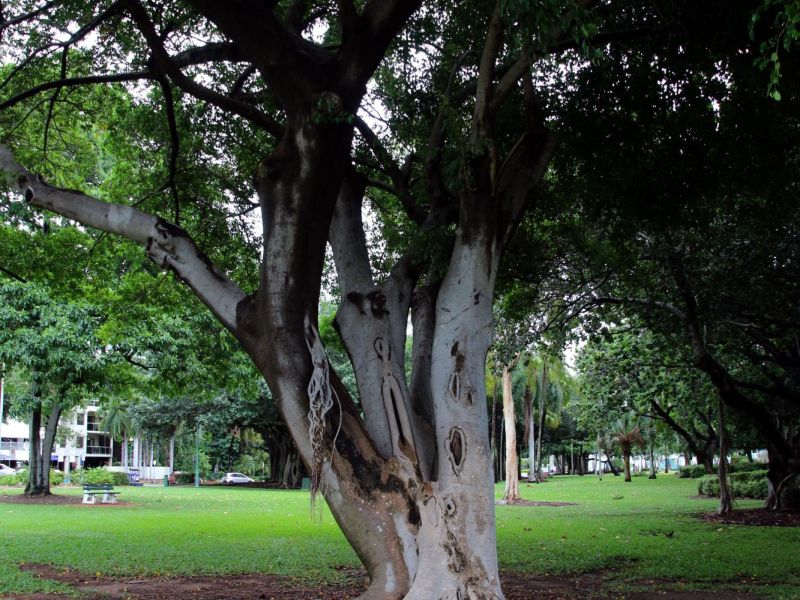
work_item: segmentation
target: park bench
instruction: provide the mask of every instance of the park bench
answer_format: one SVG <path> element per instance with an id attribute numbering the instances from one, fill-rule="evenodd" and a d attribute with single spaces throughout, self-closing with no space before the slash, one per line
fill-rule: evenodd
<path id="1" fill-rule="evenodd" d="M 88 504 L 95 504 L 96 502 L 97 496 L 102 496 L 101 501 L 103 503 L 116 503 L 119 492 L 115 491 L 112 484 L 83 484 L 83 503 Z"/>

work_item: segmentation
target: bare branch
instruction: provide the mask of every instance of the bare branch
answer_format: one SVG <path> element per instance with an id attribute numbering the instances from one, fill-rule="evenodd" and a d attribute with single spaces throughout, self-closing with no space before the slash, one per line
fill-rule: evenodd
<path id="1" fill-rule="evenodd" d="M 57 4 L 57 2 L 51 1 L 40 8 L 31 12 L 16 16 L 6 20 L 0 18 L 0 34 L 6 29 L 13 26 L 35 18 L 44 13 Z"/>
<path id="2" fill-rule="evenodd" d="M 165 109 L 170 137 L 171 144 L 168 171 L 168 186 L 173 196 L 174 210 L 174 221 L 175 225 L 179 225 L 180 219 L 180 201 L 176 181 L 177 159 L 178 161 L 180 139 L 178 133 L 172 91 L 166 78 L 162 76 L 158 78 L 165 101 Z"/>
<path id="3" fill-rule="evenodd" d="M 505 27 L 502 18 L 502 3 L 497 0 L 491 19 L 479 66 L 472 126 L 473 126 L 472 137 L 473 143 L 477 143 L 478 138 L 488 137 L 490 134 L 488 129 L 490 116 L 489 107 L 493 90 L 492 84 L 494 77 L 496 63 L 498 54 L 502 45 L 503 36 Z"/>
<path id="4" fill-rule="evenodd" d="M 27 283 L 27 280 L 23 278 L 15 273 L 7 269 L 0 265 L 0 272 L 13 279 L 22 283 Z"/>
<path id="5" fill-rule="evenodd" d="M 0 111 L 9 108 L 31 97 L 52 89 L 59 89 L 65 87 L 71 87 L 104 83 L 114 83 L 153 79 L 155 78 L 154 74 L 149 71 L 138 71 L 122 73 L 79 77 L 56 80 L 47 82 L 29 89 L 11 98 L 0 104 Z"/>
<path id="6" fill-rule="evenodd" d="M 422 223 L 426 216 L 424 211 L 420 209 L 416 201 L 411 194 L 408 183 L 409 177 L 409 169 L 401 168 L 394 160 L 390 153 L 383 146 L 378 137 L 364 120 L 356 115 L 355 120 L 355 126 L 373 152 L 392 181 L 394 187 L 393 191 L 401 202 L 409 217 L 418 224 Z"/>
<path id="7" fill-rule="evenodd" d="M 629 305 L 643 306 L 665 310 L 682 320 L 686 321 L 687 317 L 686 312 L 682 310 L 675 305 L 671 303 L 650 299 L 635 298 L 627 297 L 594 296 L 591 303 L 598 304 Z"/>
<path id="8" fill-rule="evenodd" d="M 204 46 L 190 48 L 171 57 L 171 59 L 177 66 L 181 67 L 217 61 L 238 62 L 243 62 L 245 58 L 237 46 L 229 42 L 221 42 L 217 43 L 211 43 Z"/>
<path id="9" fill-rule="evenodd" d="M 249 104 L 236 100 L 197 83 L 185 75 L 168 54 L 153 24 L 143 6 L 136 0 L 129 0 L 129 6 L 132 19 L 144 37 L 153 54 L 153 60 L 158 69 L 166 73 L 178 87 L 198 99 L 208 102 L 242 117 L 261 127 L 266 131 L 278 137 L 282 136 L 283 128 L 276 122 L 268 116 Z"/>

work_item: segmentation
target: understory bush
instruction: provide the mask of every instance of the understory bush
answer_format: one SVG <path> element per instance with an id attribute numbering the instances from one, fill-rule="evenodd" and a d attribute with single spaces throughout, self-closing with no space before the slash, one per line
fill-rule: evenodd
<path id="1" fill-rule="evenodd" d="M 704 465 L 687 465 L 679 468 L 678 473 L 678 478 L 685 478 L 696 479 L 701 478 L 707 475 L 706 469 Z"/>
<path id="2" fill-rule="evenodd" d="M 765 470 L 768 466 L 764 463 L 756 462 L 741 462 L 729 464 L 729 473 L 735 473 L 756 472 Z M 704 465 L 687 465 L 679 468 L 678 477 L 696 479 L 706 476 L 707 473 Z"/>
<path id="3" fill-rule="evenodd" d="M 8 475 L 0 477 L 0 485 L 7 486 L 23 486 L 27 484 L 29 478 L 29 474 L 27 468 L 13 475 Z M 64 474 L 55 469 L 51 469 L 49 474 L 50 484 L 52 486 L 57 486 L 62 484 L 64 480 Z"/>
<path id="4" fill-rule="evenodd" d="M 194 483 L 194 478 L 195 476 L 193 472 L 175 472 L 175 481 L 176 485 L 189 485 Z"/>
<path id="5" fill-rule="evenodd" d="M 764 499 L 768 496 L 768 487 L 766 475 L 766 470 L 750 471 L 729 474 L 733 497 Z M 720 489 L 718 476 L 714 475 L 706 475 L 698 480 L 698 494 L 713 497 L 718 497 L 720 493 Z"/>
<path id="6" fill-rule="evenodd" d="M 110 484 L 119 486 L 129 484 L 128 475 L 124 472 L 110 471 L 102 467 L 95 467 L 97 468 L 78 469 L 73 472 L 72 481 L 79 484 Z"/>
<path id="7" fill-rule="evenodd" d="M 765 463 L 757 462 L 740 462 L 731 464 L 729 468 L 732 473 L 737 473 L 754 472 L 763 471 L 767 469 L 767 465 Z"/>

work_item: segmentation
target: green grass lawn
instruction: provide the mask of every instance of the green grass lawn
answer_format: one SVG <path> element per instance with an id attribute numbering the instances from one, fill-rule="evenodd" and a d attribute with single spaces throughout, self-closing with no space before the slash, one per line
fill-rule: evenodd
<path id="1" fill-rule="evenodd" d="M 358 566 L 358 561 L 326 509 L 310 514 L 308 492 L 214 487 L 125 488 L 121 497 L 131 506 L 31 505 L 0 503 L 0 556 L 0 594 L 57 590 L 60 586 L 35 579 L 17 569 L 20 563 L 47 563 L 91 573 L 137 575 L 160 574 L 213 574 L 259 572 L 327 579 L 338 578 L 337 566 Z M 554 507 L 497 506 L 499 556 L 502 569 L 541 574 L 612 572 L 618 586 L 645 579 L 676 579 L 692 587 L 718 586 L 722 583 L 768 585 L 774 597 L 800 598 L 800 532 L 797 528 L 716 526 L 697 521 L 693 513 L 715 510 L 714 500 L 694 499 L 695 482 L 662 474 L 656 481 L 638 478 L 626 485 L 620 478 L 558 477 L 540 485 L 521 484 L 522 496 L 528 500 L 574 502 L 576 506 Z M 56 493 L 81 495 L 79 489 L 56 489 Z M 758 506 L 759 502 L 739 502 L 740 507 Z M 6 487 L 0 494 L 21 493 Z"/>

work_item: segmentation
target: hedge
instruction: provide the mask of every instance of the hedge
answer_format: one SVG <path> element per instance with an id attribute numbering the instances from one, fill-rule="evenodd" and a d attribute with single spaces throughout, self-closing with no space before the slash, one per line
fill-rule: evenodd
<path id="1" fill-rule="evenodd" d="M 740 462 L 729 465 L 729 469 L 730 473 L 738 473 L 759 471 L 763 471 L 767 467 L 765 463 L 755 462 Z M 704 465 L 687 465 L 679 468 L 678 475 L 679 478 L 688 478 L 697 479 L 706 476 L 707 473 Z"/>
<path id="2" fill-rule="evenodd" d="M 768 494 L 768 485 L 766 476 L 767 472 L 765 469 L 758 471 L 750 471 L 735 473 L 730 473 L 729 476 L 733 496 L 744 498 L 766 499 Z M 713 497 L 718 497 L 720 493 L 720 489 L 718 476 L 714 475 L 706 475 L 698 480 L 698 494 Z"/>
<path id="3" fill-rule="evenodd" d="M 686 478 L 697 479 L 703 477 L 707 475 L 706 469 L 704 465 L 687 465 L 679 468 L 678 473 L 678 478 Z"/>
<path id="4" fill-rule="evenodd" d="M 129 481 L 127 474 L 123 472 L 109 471 L 102 467 L 95 467 L 97 468 L 79 469 L 74 470 L 71 477 L 73 482 L 79 484 L 110 484 L 119 486 L 124 485 L 128 485 Z"/>

